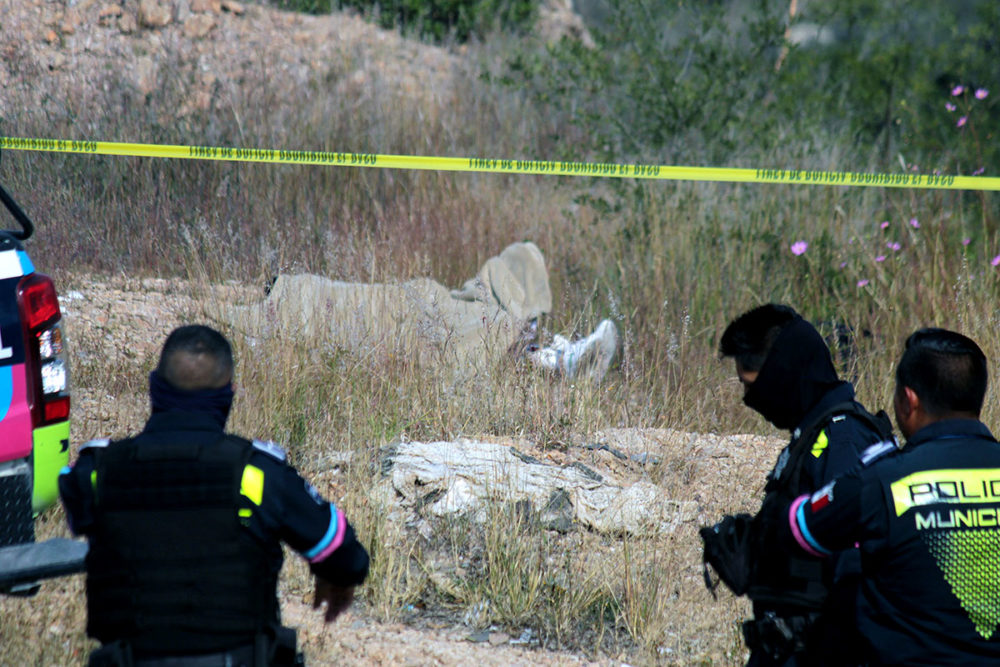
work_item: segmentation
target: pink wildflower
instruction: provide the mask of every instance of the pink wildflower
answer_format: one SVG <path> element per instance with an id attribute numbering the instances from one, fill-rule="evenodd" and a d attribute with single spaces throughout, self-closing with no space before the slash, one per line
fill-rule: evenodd
<path id="1" fill-rule="evenodd" d="M 996 255 L 991 261 L 991 265 L 995 267 L 1000 265 L 1000 255 Z"/>
<path id="2" fill-rule="evenodd" d="M 794 255 L 798 256 L 803 254 L 807 251 L 808 247 L 808 243 L 802 239 L 791 244 L 791 250 Z"/>
<path id="3" fill-rule="evenodd" d="M 866 279 L 862 279 L 857 282 L 857 287 L 862 288 L 868 285 L 870 280 Z"/>
<path id="4" fill-rule="evenodd" d="M 984 99 L 988 96 L 989 92 L 986 88 L 978 88 L 975 92 L 975 97 L 980 100 Z"/>
<path id="5" fill-rule="evenodd" d="M 884 221 L 880 223 L 881 230 L 882 229 L 887 229 L 889 226 L 889 221 Z"/>
<path id="6" fill-rule="evenodd" d="M 951 96 L 956 96 L 961 95 L 965 91 L 965 87 L 961 85 L 955 85 L 951 91 Z"/>
<path id="7" fill-rule="evenodd" d="M 949 102 L 948 101 L 945 105 L 946 109 L 950 112 L 954 112 L 957 108 L 953 103 Z"/>
<path id="8" fill-rule="evenodd" d="M 875 262 L 881 263 L 881 262 L 885 261 L 886 257 L 885 255 L 880 255 L 875 258 Z"/>
<path id="9" fill-rule="evenodd" d="M 909 222 L 912 228 L 916 229 L 920 229 L 920 224 L 917 218 L 913 217 L 914 218 L 911 218 Z"/>
<path id="10" fill-rule="evenodd" d="M 961 242 L 963 246 L 968 246 L 971 242 L 971 238 L 967 237 L 964 237 Z"/>
<path id="11" fill-rule="evenodd" d="M 972 176 L 977 176 L 983 174 L 985 171 L 985 167 L 980 167 L 972 172 Z"/>
<path id="12" fill-rule="evenodd" d="M 842 269 L 846 267 L 847 263 L 846 261 L 840 263 L 839 267 Z"/>
<path id="13" fill-rule="evenodd" d="M 958 119 L 958 120 L 956 124 L 957 127 L 962 127 L 966 124 L 967 120 L 967 116 L 963 116 Z"/>
<path id="14" fill-rule="evenodd" d="M 888 242 L 887 245 L 888 248 L 894 251 L 899 251 L 901 248 L 901 244 L 897 242 Z"/>

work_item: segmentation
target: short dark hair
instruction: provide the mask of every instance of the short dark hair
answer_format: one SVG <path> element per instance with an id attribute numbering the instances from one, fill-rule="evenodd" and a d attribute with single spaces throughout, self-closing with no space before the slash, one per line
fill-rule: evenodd
<path id="1" fill-rule="evenodd" d="M 172 331 L 165 342 L 161 353 L 157 371 L 161 378 L 177 389 L 186 390 L 196 390 L 221 387 L 231 380 L 234 367 L 232 349 L 227 339 L 219 332 L 209 327 L 201 325 L 185 325 Z"/>
<path id="2" fill-rule="evenodd" d="M 905 342 L 904 351 L 896 370 L 897 388 L 909 387 L 917 394 L 925 411 L 931 416 L 940 417 L 952 413 L 969 413 L 979 417 L 985 397 L 988 380 L 987 362 L 984 353 L 974 341 L 962 334 L 938 328 L 923 328 L 911 334 Z"/>
<path id="3" fill-rule="evenodd" d="M 755 372 L 760 370 L 780 332 L 791 322 L 799 317 L 798 313 L 788 305 L 769 303 L 755 308 L 741 315 L 728 325 L 720 340 L 719 347 L 721 357 L 733 357 L 742 368 Z"/>

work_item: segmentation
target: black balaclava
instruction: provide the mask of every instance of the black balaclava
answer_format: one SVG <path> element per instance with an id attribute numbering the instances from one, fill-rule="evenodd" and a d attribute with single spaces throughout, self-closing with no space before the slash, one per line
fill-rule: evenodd
<path id="1" fill-rule="evenodd" d="M 150 394 L 152 413 L 172 411 L 199 412 L 211 415 L 223 428 L 228 417 L 234 396 L 231 382 L 219 388 L 187 391 L 175 388 L 154 370 L 150 374 Z"/>
<path id="2" fill-rule="evenodd" d="M 818 331 L 807 321 L 799 317 L 785 326 L 776 339 L 756 379 L 748 388 L 744 397 L 744 403 L 780 429 L 791 430 L 798 426 L 809 411 L 830 391 L 841 384 L 834 367 L 828 347 Z"/>

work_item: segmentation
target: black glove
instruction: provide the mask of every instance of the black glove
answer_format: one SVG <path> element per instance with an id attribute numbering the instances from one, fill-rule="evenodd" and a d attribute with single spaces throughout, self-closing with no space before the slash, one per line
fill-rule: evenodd
<path id="1" fill-rule="evenodd" d="M 753 517 L 748 514 L 740 514 L 733 516 L 727 516 L 715 525 L 703 527 L 698 531 L 703 543 L 703 564 L 706 587 L 711 591 L 714 598 L 718 582 L 712 582 L 708 569 L 708 565 L 712 566 L 723 583 L 737 596 L 746 595 L 750 581 L 750 539 Z"/>

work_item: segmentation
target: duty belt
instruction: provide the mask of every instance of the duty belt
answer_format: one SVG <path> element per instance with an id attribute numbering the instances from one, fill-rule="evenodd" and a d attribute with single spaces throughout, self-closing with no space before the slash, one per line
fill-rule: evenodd
<path id="1" fill-rule="evenodd" d="M 761 651 L 776 662 L 782 662 L 805 649 L 807 634 L 819 615 L 811 614 L 792 616 L 778 616 L 774 611 L 766 611 L 758 618 L 744 622 L 742 628 L 746 645 L 752 650 Z"/>
<path id="2" fill-rule="evenodd" d="M 135 667 L 254 667 L 254 647 L 250 645 L 223 652 L 196 656 L 182 656 L 151 658 L 137 658 L 134 662 Z"/>
<path id="3" fill-rule="evenodd" d="M 130 646 L 123 642 L 113 642 L 93 651 L 90 656 L 89 667 L 255 667 L 254 659 L 255 655 L 254 646 L 250 645 L 215 653 L 188 656 L 134 657 Z"/>

